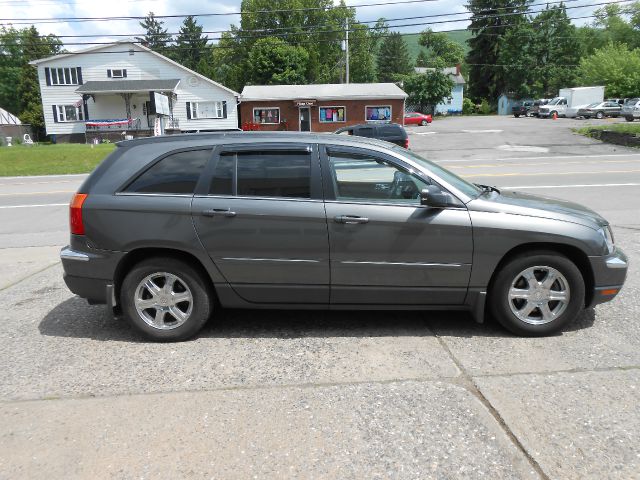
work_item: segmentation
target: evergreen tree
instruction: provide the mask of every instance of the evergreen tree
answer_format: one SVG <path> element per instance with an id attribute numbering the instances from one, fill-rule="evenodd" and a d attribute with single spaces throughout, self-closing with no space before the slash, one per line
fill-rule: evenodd
<path id="1" fill-rule="evenodd" d="M 426 51 L 422 49 L 423 50 L 420 50 L 416 58 L 416 67 L 427 67 L 428 65 L 428 56 Z"/>
<path id="2" fill-rule="evenodd" d="M 146 31 L 144 37 L 136 37 L 137 42 L 138 41 L 144 46 L 159 53 L 165 54 L 170 48 L 171 37 L 164 26 L 164 22 L 156 19 L 155 14 L 151 11 L 139 25 Z"/>
<path id="3" fill-rule="evenodd" d="M 382 82 L 391 82 L 397 79 L 397 75 L 409 75 L 412 71 L 411 61 L 406 43 L 399 32 L 393 32 L 382 41 L 378 54 L 377 65 L 378 63 L 378 79 Z"/>
<path id="4" fill-rule="evenodd" d="M 198 69 L 204 67 L 199 63 L 206 57 L 208 37 L 202 35 L 203 27 L 197 23 L 193 16 L 187 16 L 184 20 L 176 40 L 176 45 L 173 50 L 175 60 L 190 69 L 202 73 Z"/>
<path id="5" fill-rule="evenodd" d="M 532 0 L 470 0 L 467 9 L 472 13 L 471 22 L 468 28 L 473 34 L 469 42 L 470 49 L 467 59 L 469 66 L 469 94 L 477 99 L 484 98 L 494 101 L 505 89 L 509 72 L 498 66 L 504 37 L 510 29 L 516 28 L 525 20 L 525 14 Z"/>
<path id="6" fill-rule="evenodd" d="M 452 41 L 446 33 L 438 32 L 432 32 L 429 28 L 421 33 L 419 40 L 419 44 L 427 49 L 424 53 L 424 56 L 419 60 L 427 66 L 438 68 L 442 68 L 454 66 L 462 62 L 464 58 L 464 49 L 459 43 Z"/>

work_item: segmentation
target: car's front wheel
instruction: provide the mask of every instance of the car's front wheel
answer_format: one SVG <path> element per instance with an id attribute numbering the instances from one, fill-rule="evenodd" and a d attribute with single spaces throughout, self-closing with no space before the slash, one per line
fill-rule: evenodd
<path id="1" fill-rule="evenodd" d="M 539 251 L 530 253 L 513 258 L 498 271 L 489 293 L 490 310 L 501 325 L 516 334 L 526 336 L 542 336 L 554 333 L 575 319 L 584 306 L 585 290 L 584 282 L 581 272 L 573 262 L 563 255 L 552 252 Z"/>
<path id="2" fill-rule="evenodd" d="M 421 126 L 427 126 L 428 124 L 427 120 L 422 120 L 420 123 Z"/>
<path id="3" fill-rule="evenodd" d="M 604 117 L 604 113 L 602 112 L 597 112 L 596 114 L 596 118 L 598 119 L 602 119 Z"/>
<path id="4" fill-rule="evenodd" d="M 634 121 L 634 117 L 632 116 L 625 116 L 625 120 L 628 122 L 632 122 Z"/>
<path id="5" fill-rule="evenodd" d="M 188 263 L 173 258 L 157 257 L 142 261 L 134 266 L 126 276 L 122 284 L 120 297 L 123 312 L 132 325 L 152 340 L 168 342 L 185 340 L 195 335 L 204 325 L 211 314 L 213 303 L 209 287 L 201 274 Z"/>

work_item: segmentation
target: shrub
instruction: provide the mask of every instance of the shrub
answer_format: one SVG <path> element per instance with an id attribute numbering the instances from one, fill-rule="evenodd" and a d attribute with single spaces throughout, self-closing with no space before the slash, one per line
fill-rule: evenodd
<path id="1" fill-rule="evenodd" d="M 486 99 L 482 99 L 482 101 L 480 105 L 479 106 L 479 113 L 483 114 L 484 115 L 488 115 L 492 113 L 492 111 L 491 107 Z"/>
<path id="2" fill-rule="evenodd" d="M 464 98 L 463 101 L 463 106 L 462 113 L 466 115 L 470 115 L 476 113 L 476 107 L 472 100 L 469 98 Z"/>

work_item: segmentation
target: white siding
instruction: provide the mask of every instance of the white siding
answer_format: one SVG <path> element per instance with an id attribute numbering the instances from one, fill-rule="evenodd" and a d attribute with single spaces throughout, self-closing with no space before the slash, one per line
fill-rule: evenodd
<path id="1" fill-rule="evenodd" d="M 123 43 L 111 46 L 98 51 L 49 60 L 38 65 L 38 70 L 47 134 L 85 133 L 84 122 L 70 123 L 54 123 L 52 105 L 71 105 L 81 99 L 81 95 L 74 92 L 79 86 L 46 86 L 45 68 L 82 67 L 83 82 L 92 81 L 109 81 L 107 69 L 127 69 L 127 80 L 180 79 L 177 91 L 177 99 L 174 104 L 174 116 L 179 122 L 180 130 L 220 130 L 238 128 L 236 97 L 230 92 L 194 74 L 186 68 L 177 66 L 166 60 L 142 49 L 136 45 Z M 103 119 L 126 118 L 125 101 L 120 95 L 104 94 L 96 96 L 96 101 L 88 100 L 89 119 Z M 227 119 L 187 119 L 186 103 L 198 101 L 227 101 Z M 140 118 L 142 125 L 146 126 L 147 117 L 143 115 L 143 103 L 149 99 L 147 95 L 140 94 L 132 97 L 132 119 Z M 134 56 L 127 53 L 131 49 L 135 50 Z"/>

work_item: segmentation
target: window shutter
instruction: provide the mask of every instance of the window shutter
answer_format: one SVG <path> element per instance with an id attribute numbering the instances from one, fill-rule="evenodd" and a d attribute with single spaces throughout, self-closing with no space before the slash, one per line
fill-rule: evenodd
<path id="1" fill-rule="evenodd" d="M 186 105 L 187 119 L 191 119 L 192 118 L 191 113 L 191 102 L 186 102 Z"/>
<path id="2" fill-rule="evenodd" d="M 123 69 L 123 77 L 126 78 L 127 76 L 127 70 L 125 69 Z"/>
<path id="3" fill-rule="evenodd" d="M 45 68 L 46 85 L 48 86 L 51 86 L 51 79 L 50 72 L 50 68 L 46 67 Z"/>
<path id="4" fill-rule="evenodd" d="M 81 67 L 76 67 L 77 73 L 78 84 L 83 86 L 82 71 Z"/>
<path id="5" fill-rule="evenodd" d="M 112 76 L 112 72 L 110 68 L 109 70 L 108 68 L 107 73 L 108 78 L 111 78 Z"/>
<path id="6" fill-rule="evenodd" d="M 227 102 L 225 101 L 222 102 L 223 114 L 223 118 L 226 119 L 227 117 Z"/>
<path id="7" fill-rule="evenodd" d="M 58 123 L 58 122 L 57 105 L 52 105 L 53 113 L 54 123 Z"/>

